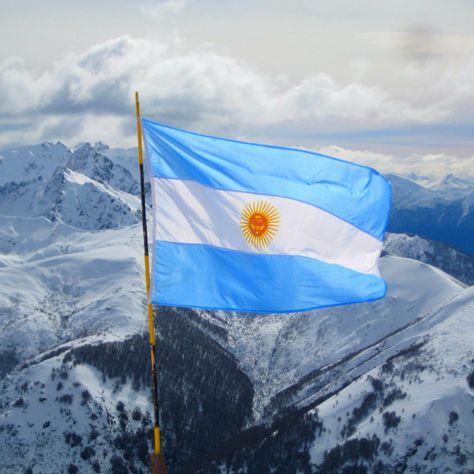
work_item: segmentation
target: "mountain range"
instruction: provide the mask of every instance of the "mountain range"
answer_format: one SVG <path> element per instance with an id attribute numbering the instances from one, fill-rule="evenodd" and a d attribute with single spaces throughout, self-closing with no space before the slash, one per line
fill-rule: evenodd
<path id="1" fill-rule="evenodd" d="M 443 179 L 431 182 L 429 187 L 425 187 L 404 177 L 387 175 L 392 184 L 393 196 L 389 230 L 398 233 L 411 233 L 434 240 L 445 242 L 466 253 L 474 254 L 474 185 L 469 181 L 449 175 Z"/>
<path id="2" fill-rule="evenodd" d="M 423 186 L 419 178 L 390 176 L 394 193 L 391 228 L 399 233 L 388 233 L 380 268 L 390 287 L 387 297 L 380 301 L 288 315 L 258 315 L 156 307 L 159 384 L 164 453 L 171 473 L 467 473 L 474 471 L 474 287 L 473 232 L 473 187 L 465 180 L 453 177 Z M 150 449 L 150 369 L 147 346 L 140 207 L 134 151 L 87 144 L 71 149 L 60 143 L 48 143 L 1 152 L 0 163 L 0 467 L 1 473 L 147 473 L 147 454 Z"/>

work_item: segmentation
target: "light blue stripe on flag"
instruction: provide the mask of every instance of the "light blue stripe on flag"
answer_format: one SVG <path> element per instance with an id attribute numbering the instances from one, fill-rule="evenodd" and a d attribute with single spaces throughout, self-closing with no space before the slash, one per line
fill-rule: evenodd
<path id="1" fill-rule="evenodd" d="M 301 257 L 248 254 L 199 244 L 181 244 L 158 241 L 154 244 L 155 260 L 153 271 L 153 280 L 158 283 L 153 292 L 153 302 L 165 305 L 265 313 L 293 312 L 344 304 L 374 300 L 383 297 L 386 291 L 386 282 L 377 276 L 359 273 L 337 265 L 328 264 L 311 258 Z"/>

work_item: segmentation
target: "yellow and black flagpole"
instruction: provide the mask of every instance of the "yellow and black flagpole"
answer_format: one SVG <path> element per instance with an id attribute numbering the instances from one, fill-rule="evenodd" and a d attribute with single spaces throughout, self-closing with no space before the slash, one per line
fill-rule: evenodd
<path id="1" fill-rule="evenodd" d="M 138 159 L 140 175 L 142 218 L 144 245 L 144 253 L 145 275 L 147 303 L 147 309 L 149 328 L 149 336 L 151 363 L 152 379 L 152 396 L 154 412 L 153 444 L 154 449 L 150 456 L 151 470 L 151 474 L 167 474 L 167 468 L 161 451 L 158 392 L 157 381 L 156 354 L 154 319 L 153 308 L 150 297 L 150 272 L 147 227 L 144 178 L 143 159 L 142 132 L 140 116 L 140 106 L 138 92 L 135 92 L 136 117 L 137 125 L 138 151 Z"/>

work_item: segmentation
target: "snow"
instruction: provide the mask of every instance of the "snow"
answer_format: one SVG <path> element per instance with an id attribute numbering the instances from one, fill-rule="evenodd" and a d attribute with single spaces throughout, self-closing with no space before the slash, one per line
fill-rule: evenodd
<path id="1" fill-rule="evenodd" d="M 104 382 L 96 370 L 86 366 L 80 365 L 69 371 L 67 379 L 55 376 L 53 372 L 61 367 L 61 355 L 39 363 L 8 379 L 2 391 L 2 402 L 8 407 L 0 411 L 0 426 L 5 427 L 0 434 L 2 441 L 0 448 L 0 467 L 3 472 L 24 472 L 26 466 L 34 467 L 34 472 L 67 472 L 68 465 L 73 463 L 79 468 L 79 472 L 93 472 L 89 463 L 79 455 L 84 447 L 89 446 L 93 447 L 101 464 L 107 465 L 113 453 L 110 449 L 114 436 L 119 433 L 116 406 L 120 400 L 129 411 L 137 407 L 145 414 L 148 407 L 148 394 L 131 390 L 126 384 L 121 390 L 114 389 L 114 381 L 109 380 Z M 70 432 L 81 437 L 78 447 L 67 444 L 66 437 Z M 92 426 L 100 436 L 91 443 L 90 436 Z M 26 404 L 22 407 L 15 407 L 14 403 L 21 396 Z M 131 419 L 129 421 L 131 427 L 139 427 L 140 423 Z M 15 436 L 2 436 L 5 430 L 16 433 Z M 83 395 L 84 390 L 90 394 L 90 398 L 85 402 Z M 63 395 L 72 397 L 70 401 L 60 401 Z"/>
<path id="2" fill-rule="evenodd" d="M 415 258 L 427 253 L 433 253 L 433 245 L 429 240 L 422 238 L 416 235 L 396 234 L 387 233 L 386 235 L 384 247 L 387 252 L 394 255 L 405 255 L 411 258 Z"/>
<path id="3" fill-rule="evenodd" d="M 109 150 L 103 144 L 78 146 L 73 152 L 61 144 L 45 144 L 1 153 L 0 168 L 0 351 L 16 351 L 18 365 L 2 381 L 0 396 L 0 472 L 22 472 L 31 463 L 44 471 L 64 472 L 70 460 L 64 460 L 64 432 L 74 430 L 86 439 L 92 414 L 97 417 L 95 426 L 102 433 L 94 446 L 106 462 L 111 454 L 103 454 L 117 429 L 117 401 L 145 412 L 151 407 L 149 394 L 134 390 L 128 381 L 117 390 L 117 381 L 106 379 L 94 368 L 81 364 L 69 367 L 67 381 L 52 375 L 63 366 L 63 355 L 71 348 L 108 341 L 120 341 L 146 330 L 140 202 L 136 194 L 136 150 Z M 207 335 L 235 357 L 254 385 L 253 416 L 248 425 L 271 422 L 274 416 L 288 407 L 305 407 L 323 395 L 328 397 L 317 409 L 326 429 L 310 449 L 313 462 L 320 463 L 326 451 L 348 439 L 340 434 L 350 412 L 361 404 L 363 397 L 372 391 L 371 376 L 401 389 L 407 396 L 378 411 L 383 401 L 379 400 L 376 410 L 358 423 L 350 439 L 375 434 L 382 440 L 391 439 L 395 455 L 402 458 L 418 437 L 425 438 L 419 454 L 408 462 L 430 465 L 423 460 L 430 445 L 440 447 L 434 466 L 442 472 L 454 465 L 452 453 L 457 443 L 473 458 L 472 392 L 465 381 L 474 361 L 474 289 L 426 263 L 389 254 L 381 259 L 381 273 L 388 282 L 388 296 L 380 301 L 288 315 L 257 315 L 196 311 L 196 317 L 225 329 L 226 338 L 210 330 Z M 419 259 L 434 251 L 432 242 L 417 236 L 389 235 L 385 246 L 391 254 L 403 254 Z M 412 183 L 408 185 L 412 198 L 429 199 L 442 187 L 458 188 L 466 194 L 465 185 L 452 177 L 427 189 Z M 385 433 L 383 414 L 385 410 L 394 411 L 402 418 L 399 426 Z M 398 355 L 415 345 L 422 347 L 411 359 Z M 384 364 L 393 356 L 395 370 L 389 374 L 381 372 Z M 83 472 L 92 472 L 76 452 L 73 459 Z M 67 392 L 74 396 L 71 405 L 58 402 L 57 397 Z M 451 427 L 447 420 L 453 410 L 461 415 Z M 24 408 L 13 406 L 20 395 L 28 402 Z M 87 389 L 92 399 L 82 406 L 81 395 Z M 410 365 L 414 360 L 424 369 L 415 370 Z M 61 355 L 54 355 L 54 350 L 65 350 Z M 56 389 L 60 380 L 64 388 Z"/>
<path id="4" fill-rule="evenodd" d="M 0 186 L 13 182 L 18 183 L 31 181 L 40 177 L 45 180 L 51 178 L 54 172 L 58 167 L 63 166 L 70 155 L 70 151 L 61 142 L 55 144 L 47 143 L 39 145 L 28 146 L 2 152 L 0 156 Z"/>
<path id="5" fill-rule="evenodd" d="M 466 376 L 470 368 L 468 362 L 474 354 L 473 338 L 474 332 L 474 286 L 461 291 L 447 303 L 440 306 L 425 323 L 417 329 L 418 337 L 428 341 L 419 355 L 415 357 L 418 363 L 425 365 L 425 369 L 419 369 L 415 375 L 395 376 L 389 381 L 406 393 L 406 398 L 395 402 L 385 409 L 394 412 L 402 418 L 401 423 L 394 431 L 390 431 L 388 436 L 382 420 L 382 414 L 385 410 L 373 410 L 357 428 L 351 438 L 370 437 L 375 434 L 381 439 L 391 439 L 395 452 L 402 456 L 412 446 L 415 439 L 423 438 L 424 454 L 415 458 L 417 462 L 426 468 L 439 469 L 434 472 L 447 472 L 453 465 L 453 460 L 448 454 L 459 444 L 472 461 L 474 457 L 473 443 L 474 431 L 471 418 L 472 400 L 472 392 L 467 385 Z M 315 444 L 311 452 L 313 461 L 317 463 L 321 462 L 325 451 L 345 441 L 340 432 L 347 419 L 346 412 L 352 413 L 353 408 L 360 406 L 363 396 L 372 391 L 369 377 L 380 378 L 387 383 L 387 377 L 382 374 L 380 367 L 376 367 L 344 389 L 318 406 L 318 415 L 323 420 L 327 431 Z M 425 452 L 433 446 L 442 454 L 433 462 L 425 462 Z M 459 420 L 450 425 L 449 418 L 452 410 L 459 415 Z M 401 368 L 407 370 L 408 363 L 400 364 Z M 443 435 L 448 436 L 448 441 L 443 441 Z"/>
<path id="6" fill-rule="evenodd" d="M 138 151 L 136 147 L 132 148 L 122 148 L 108 149 L 103 151 L 104 154 L 116 164 L 122 166 L 133 174 L 137 173 L 136 172 Z"/>
<path id="7" fill-rule="evenodd" d="M 3 283 L 0 289 L 0 304 L 2 309 L 4 329 L 0 335 L 0 347 L 8 348 L 17 346 L 23 338 L 28 337 L 29 345 L 22 353 L 23 357 L 30 357 L 56 344 L 84 335 L 115 330 L 123 334 L 131 334 L 143 328 L 144 288 L 142 271 L 141 226 L 137 225 L 120 229 L 92 232 L 76 229 L 59 222 L 48 223 L 44 218 L 19 218 L 16 226 L 13 218 L 6 218 L 7 228 L 13 233 L 24 237 L 17 240 L 17 245 L 10 250 L 4 267 L 0 268 L 0 277 Z M 34 237 L 31 241 L 23 230 L 27 227 Z"/>
<path id="8" fill-rule="evenodd" d="M 255 416 L 260 417 L 272 396 L 312 371 L 332 364 L 353 352 L 361 351 L 375 343 L 385 336 L 429 314 L 462 291 L 464 286 L 448 275 L 426 264 L 405 258 L 388 256 L 381 259 L 381 274 L 388 282 L 388 295 L 380 301 L 321 310 L 308 313 L 297 313 L 283 317 L 276 315 L 250 317 L 246 315 L 235 315 L 231 318 L 227 318 L 226 325 L 232 340 L 231 347 L 256 387 Z"/>

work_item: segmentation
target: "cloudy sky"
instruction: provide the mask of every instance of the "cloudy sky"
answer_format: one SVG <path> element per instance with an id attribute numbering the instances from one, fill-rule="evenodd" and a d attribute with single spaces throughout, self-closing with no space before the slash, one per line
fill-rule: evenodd
<path id="1" fill-rule="evenodd" d="M 145 0 L 141 1 L 121 0 L 0 0 L 0 148 L 40 142 L 60 140 L 71 146 L 82 141 L 103 141 L 114 147 L 135 145 L 133 91 L 140 91 L 143 115 L 164 123 L 219 136 L 314 149 L 375 166 L 382 171 L 439 176 L 451 172 L 461 176 L 474 175 L 474 2 L 470 0 L 386 0 L 379 2 L 364 0 Z"/>

